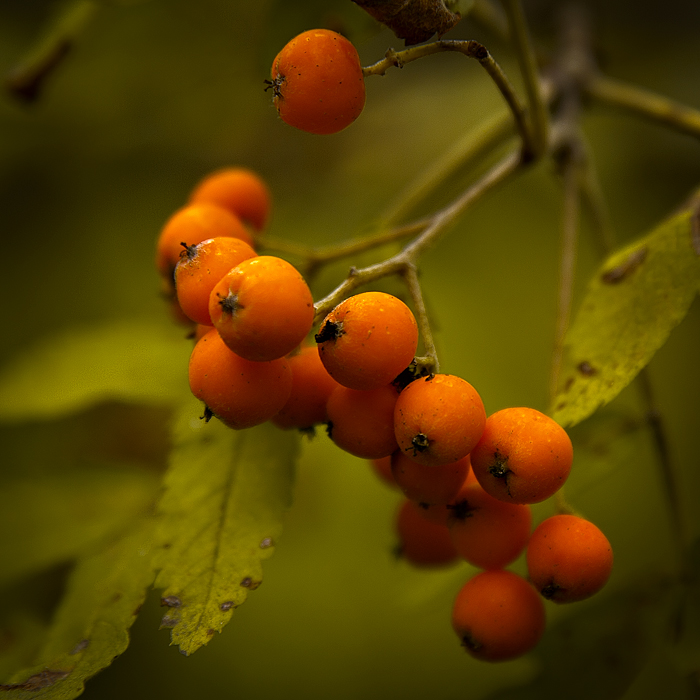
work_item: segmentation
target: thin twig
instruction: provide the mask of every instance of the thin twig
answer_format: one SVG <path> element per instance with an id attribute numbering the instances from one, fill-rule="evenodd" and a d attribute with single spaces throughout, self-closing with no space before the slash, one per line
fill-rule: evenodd
<path id="1" fill-rule="evenodd" d="M 352 268 L 347 278 L 329 294 L 315 304 L 316 313 L 315 322 L 321 320 L 326 314 L 355 289 L 363 285 L 394 274 L 405 275 L 408 267 L 415 264 L 419 256 L 426 248 L 435 243 L 441 234 L 473 203 L 517 172 L 523 164 L 520 151 L 513 151 L 508 155 L 448 206 L 438 212 L 433 216 L 423 232 L 400 252 L 384 261 L 361 269 Z"/>
<path id="2" fill-rule="evenodd" d="M 589 96 L 613 106 L 620 107 L 689 135 L 700 138 L 700 110 L 692 108 L 648 90 L 614 79 L 597 74 L 586 83 L 585 90 Z"/>
<path id="3" fill-rule="evenodd" d="M 538 69 L 534 50 L 520 0 L 505 0 L 504 8 L 508 17 L 511 37 L 514 43 L 528 100 L 529 112 L 529 127 L 533 135 L 523 142 L 528 146 L 525 152 L 526 156 L 537 159 L 546 152 L 548 143 L 549 117 L 546 103 L 542 94 Z"/>
<path id="4" fill-rule="evenodd" d="M 401 68 L 408 63 L 426 56 L 447 51 L 460 53 L 479 62 L 496 84 L 511 112 L 518 132 L 522 138 L 525 150 L 529 151 L 532 147 L 530 133 L 528 129 L 525 117 L 525 109 L 508 77 L 483 44 L 473 40 L 441 40 L 432 43 L 413 47 L 398 52 L 392 49 L 387 50 L 384 58 L 374 64 L 363 68 L 363 74 L 367 77 L 371 75 L 384 75 L 389 68 L 394 67 Z"/>
<path id="5" fill-rule="evenodd" d="M 503 142 L 513 131 L 513 122 L 507 113 L 493 118 L 473 131 L 469 132 L 456 143 L 452 145 L 448 151 L 428 168 L 422 171 L 418 178 L 408 186 L 380 217 L 383 225 L 390 225 L 401 220 L 431 194 L 456 171 L 470 166 Z"/>
<path id="6" fill-rule="evenodd" d="M 418 278 L 417 269 L 414 263 L 408 263 L 405 268 L 403 273 L 403 277 L 412 300 L 416 314 L 416 318 L 419 330 L 422 338 L 425 355 L 423 366 L 428 367 L 432 373 L 439 373 L 439 364 L 433 336 L 430 326 L 428 313 L 425 305 L 420 284 Z"/>

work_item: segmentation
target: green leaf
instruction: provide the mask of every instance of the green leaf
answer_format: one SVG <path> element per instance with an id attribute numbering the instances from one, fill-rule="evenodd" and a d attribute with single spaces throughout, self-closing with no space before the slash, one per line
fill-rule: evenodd
<path id="1" fill-rule="evenodd" d="M 128 631 L 144 599 L 147 588 L 154 578 L 151 553 L 154 522 L 150 520 L 138 523 L 130 533 L 98 553 L 80 560 L 69 578 L 65 595 L 57 610 L 44 644 L 33 666 L 16 674 L 6 683 L 0 686 L 2 697 L 14 700 L 70 700 L 81 694 L 86 680 L 108 665 L 126 649 L 129 640 Z"/>
<path id="2" fill-rule="evenodd" d="M 700 283 L 700 252 L 694 244 L 697 215 L 693 209 L 688 209 L 666 220 L 645 237 L 610 257 L 592 279 L 578 314 L 566 336 L 560 388 L 552 403 L 550 414 L 561 425 L 570 426 L 580 422 L 611 400 L 628 385 L 664 343 L 672 330 L 685 316 L 698 290 Z"/>
<path id="3" fill-rule="evenodd" d="M 157 476 L 141 470 L 111 469 L 100 468 L 93 471 L 84 470 L 56 475 L 34 476 L 30 479 L 15 479 L 2 485 L 3 505 L 0 511 L 0 532 L 13 534 L 0 540 L 0 586 L 47 567 L 73 559 L 84 553 L 106 538 L 128 527 L 135 517 L 142 514 L 154 501 L 158 484 Z"/>
<path id="4" fill-rule="evenodd" d="M 187 655 L 204 645 L 230 620 L 232 613 L 262 581 L 262 561 L 271 555 L 281 531 L 283 514 L 291 503 L 294 470 L 300 438 L 296 431 L 280 431 L 270 424 L 235 432 L 215 420 L 206 423 L 198 418 L 201 412 L 190 404 L 175 425 L 176 444 L 165 480 L 166 489 L 159 508 L 162 519 L 158 539 L 161 549 L 157 557 L 158 575 L 156 586 L 164 589 L 163 601 L 169 608 L 161 626 L 172 628 L 171 643 L 179 645 L 181 652 Z"/>
<path id="5" fill-rule="evenodd" d="M 182 398 L 187 390 L 186 368 L 191 346 L 183 337 L 183 331 L 141 322 L 128 321 L 84 330 L 73 330 L 48 339 L 29 349 L 0 370 L 0 422 L 57 418 L 107 400 L 156 405 L 172 403 Z"/>

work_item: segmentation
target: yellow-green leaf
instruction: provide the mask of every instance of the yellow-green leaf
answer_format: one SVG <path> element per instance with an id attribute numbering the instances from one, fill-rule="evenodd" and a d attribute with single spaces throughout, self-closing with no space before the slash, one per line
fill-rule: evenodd
<path id="1" fill-rule="evenodd" d="M 175 445 L 160 507 L 161 520 L 158 541 L 161 548 L 157 556 L 158 575 L 156 586 L 164 589 L 163 600 L 168 609 L 161 626 L 172 629 L 170 643 L 178 645 L 183 653 L 190 654 L 205 644 L 229 621 L 233 611 L 262 580 L 262 561 L 271 555 L 281 531 L 282 517 L 291 502 L 294 469 L 300 438 L 295 432 L 279 430 L 269 424 L 242 431 L 234 431 L 215 420 L 206 423 L 199 418 L 202 409 L 189 404 L 175 425 Z"/>
<path id="2" fill-rule="evenodd" d="M 182 330 L 146 323 L 129 321 L 85 329 L 75 329 L 50 338 L 27 350 L 0 370 L 0 422 L 57 418 L 106 400 L 159 405 L 175 402 L 187 391 L 186 369 L 191 346 L 184 338 Z"/>
<path id="3" fill-rule="evenodd" d="M 110 663 L 127 648 L 129 640 L 128 632 L 144 599 L 147 588 L 154 578 L 151 553 L 153 524 L 151 520 L 138 523 L 128 534 L 98 553 L 84 558 L 78 562 L 68 581 L 65 595 L 56 612 L 43 646 L 33 666 L 16 674 L 0 686 L 0 696 L 13 700 L 71 700 L 83 692 L 85 681 Z"/>
<path id="4" fill-rule="evenodd" d="M 68 473 L 12 480 L 2 485 L 3 505 L 0 511 L 0 532 L 13 534 L 0 539 L 0 585 L 56 564 L 69 561 L 84 553 L 106 538 L 129 527 L 134 518 L 144 513 L 155 498 L 158 485 L 157 476 L 141 470 L 96 468 L 93 472 L 86 469 Z"/>
<path id="5" fill-rule="evenodd" d="M 683 319 L 700 286 L 700 256 L 695 239 L 697 215 L 692 207 L 665 221 L 645 237 L 610 257 L 592 279 L 580 309 L 566 336 L 560 388 L 553 401 L 550 413 L 556 421 L 565 426 L 575 425 L 613 399 L 638 373 L 665 342 L 674 326 Z"/>

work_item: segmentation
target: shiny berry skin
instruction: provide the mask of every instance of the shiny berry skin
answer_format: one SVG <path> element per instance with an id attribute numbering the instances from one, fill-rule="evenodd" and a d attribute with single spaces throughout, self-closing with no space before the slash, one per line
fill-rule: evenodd
<path id="1" fill-rule="evenodd" d="M 288 357 L 293 379 L 291 395 L 282 409 L 272 419 L 272 423 L 283 429 L 308 429 L 318 424 L 328 422 L 327 405 L 329 396 L 339 384 L 327 373 L 321 362 L 316 349 L 314 345 L 305 345 L 299 352 Z"/>
<path id="2" fill-rule="evenodd" d="M 349 126 L 362 112 L 365 102 L 365 89 L 364 78 L 358 54 L 351 42 L 340 34 L 326 29 L 316 29 L 303 32 L 287 43 L 274 59 L 271 72 L 273 101 L 282 120 L 292 126 L 312 134 L 333 134 Z"/>
<path id="3" fill-rule="evenodd" d="M 481 439 L 471 452 L 472 466 L 476 477 L 486 491 L 495 498 L 513 503 L 537 503 L 549 498 L 563 485 L 569 475 L 573 460 L 573 449 L 571 441 L 564 429 L 546 415 L 532 408 L 513 407 L 501 410 L 488 417 Z"/>
<path id="4" fill-rule="evenodd" d="M 210 296 L 209 309 L 211 320 L 230 349 L 245 359 L 256 361 L 267 361 L 282 357 L 298 347 L 311 329 L 314 314 L 313 299 L 308 286 L 300 273 L 289 262 L 274 256 L 259 256 L 245 260 L 228 272 L 214 287 Z"/>
<path id="5" fill-rule="evenodd" d="M 458 561 L 458 555 L 451 541 L 450 534 L 446 526 L 435 523 L 425 519 L 420 512 L 420 506 L 409 500 L 402 500 L 396 515 L 396 528 L 399 540 L 398 552 L 400 556 L 414 566 L 423 568 L 442 567 Z"/>
<path id="6" fill-rule="evenodd" d="M 607 582 L 613 568 L 613 553 L 609 541 L 596 525 L 579 516 L 562 514 L 553 516 L 540 523 L 531 536 L 526 555 L 530 580 L 545 598 L 557 603 L 569 603 L 583 600 L 597 593 Z"/>
<path id="7" fill-rule="evenodd" d="M 394 480 L 407 498 L 423 505 L 446 505 L 454 499 L 461 489 L 471 469 L 468 455 L 458 461 L 438 466 L 427 466 L 414 461 L 401 450 L 397 450 L 391 457 L 391 467 Z"/>
<path id="8" fill-rule="evenodd" d="M 327 411 L 329 423 L 328 433 L 335 444 L 349 453 L 365 459 L 376 459 L 390 455 L 397 449 L 393 428 L 393 411 L 399 393 L 393 385 L 387 385 L 367 391 L 355 390 L 340 385 L 330 394 L 327 405 Z"/>
<path id="9" fill-rule="evenodd" d="M 222 168 L 213 172 L 204 177 L 196 186 L 190 194 L 190 203 L 208 202 L 218 205 L 231 212 L 258 231 L 264 229 L 270 215 L 271 203 L 271 196 L 268 186 L 260 176 L 251 170 L 238 167 Z"/>
<path id="10" fill-rule="evenodd" d="M 217 331 L 213 328 L 196 343 L 191 355 L 189 365 L 189 382 L 192 393 L 205 404 L 207 409 L 229 427 L 236 429 L 248 428 L 265 422 L 274 416 L 285 404 L 291 392 L 292 384 L 292 374 L 286 357 L 268 362 L 253 362 L 239 357 L 224 344 Z"/>
<path id="11" fill-rule="evenodd" d="M 253 258 L 257 255 L 254 249 L 243 240 L 229 237 L 220 237 L 206 240 L 194 245 L 186 247 L 175 269 L 174 277 L 178 302 L 185 315 L 193 321 L 200 324 L 211 325 L 209 310 L 209 301 L 212 290 L 226 273 L 245 259 Z"/>
<path id="12" fill-rule="evenodd" d="M 481 437 L 487 419 L 481 398 L 473 386 L 460 377 L 446 374 L 438 374 L 413 381 L 403 390 L 397 402 L 395 413 L 395 429 L 397 441 L 401 450 L 412 459 L 427 466 L 435 466 L 458 461 L 470 453 Z"/>
<path id="13" fill-rule="evenodd" d="M 238 217 L 219 206 L 209 203 L 189 204 L 176 211 L 168 220 L 160 232 L 156 247 L 156 266 L 161 276 L 171 281 L 174 270 L 180 259 L 185 253 L 182 242 L 189 246 L 197 244 L 207 239 L 218 237 L 231 237 L 240 239 L 252 246 L 253 242 L 251 235 Z"/>
<path id="14" fill-rule="evenodd" d="M 494 569 L 477 574 L 464 585 L 455 598 L 452 615 L 452 626 L 467 652 L 477 659 L 490 662 L 506 661 L 522 656 L 536 646 L 544 632 L 546 620 L 543 601 L 531 584 L 523 578 L 508 570 Z"/>
<path id="15" fill-rule="evenodd" d="M 506 503 L 492 497 L 484 491 L 477 481 L 473 481 L 461 491 L 459 497 L 451 505 L 450 514 L 447 520 L 454 546 L 463 558 L 472 565 L 484 569 L 497 569 L 507 566 L 517 559 L 525 549 L 530 535 L 532 516 L 528 505 Z"/>
<path id="16" fill-rule="evenodd" d="M 328 372 L 341 384 L 349 388 L 360 390 L 370 390 L 392 382 L 414 359 L 418 343 L 418 330 L 415 318 L 409 308 L 398 298 L 382 292 L 366 292 L 348 298 L 333 309 L 325 318 L 316 337 L 320 357 Z"/>

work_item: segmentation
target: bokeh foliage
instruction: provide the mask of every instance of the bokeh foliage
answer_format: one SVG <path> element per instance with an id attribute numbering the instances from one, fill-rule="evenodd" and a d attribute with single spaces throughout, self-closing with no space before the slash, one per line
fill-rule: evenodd
<path id="1" fill-rule="evenodd" d="M 155 541 L 151 517 L 171 446 L 168 429 L 183 400 L 193 421 L 198 411 L 185 396 L 188 345 L 163 308 L 151 259 L 158 229 L 203 173 L 230 162 L 254 168 L 267 177 L 276 200 L 271 235 L 321 245 L 361 235 L 410 180 L 456 140 L 502 108 L 497 92 L 477 68 L 454 56 L 436 56 L 369 82 L 367 110 L 350 130 L 321 140 L 281 125 L 262 88 L 273 55 L 296 32 L 320 24 L 349 32 L 367 64 L 398 43 L 347 0 L 297 2 L 145 1 L 101 4 L 35 105 L 23 106 L 5 96 L 0 102 L 0 193 L 7 258 L 0 284 L 8 320 L 0 342 L 2 417 L 0 647 L 0 683 L 21 683 L 55 663 L 74 665 L 77 678 L 90 676 L 126 648 L 126 632 L 155 575 L 147 553 Z M 183 608 L 160 608 L 161 590 L 148 594 L 131 633 L 129 650 L 87 684 L 86 698 L 222 696 L 462 698 L 503 697 L 599 697 L 691 697 L 698 669 L 697 552 L 685 588 L 676 584 L 677 544 L 686 545 L 700 535 L 698 460 L 694 443 L 699 412 L 700 310 L 687 299 L 688 314 L 650 361 L 649 373 L 679 476 L 684 534 L 674 529 L 638 387 L 630 385 L 610 405 L 571 430 L 578 456 L 566 496 L 607 533 L 616 551 L 616 573 L 603 594 L 572 609 L 548 608 L 550 632 L 534 656 L 495 667 L 466 659 L 448 626 L 451 598 L 472 569 L 465 565 L 443 572 L 418 572 L 393 559 L 391 521 L 398 497 L 377 483 L 361 461 L 339 453 L 322 434 L 302 443 L 292 509 L 285 515 L 282 536 L 274 516 L 275 556 L 264 562 L 264 581 L 207 647 L 186 659 L 169 646 L 161 619 Z M 545 409 L 554 323 L 561 192 L 549 165 L 544 163 L 478 204 L 424 260 L 420 275 L 435 326 L 443 370 L 463 375 L 479 389 L 489 411 L 517 403 Z M 621 245 L 630 245 L 657 227 L 700 182 L 697 141 L 595 106 L 583 121 Z M 697 10 L 680 0 L 659 10 L 634 3 L 589 2 L 604 70 L 698 106 Z M 53 3 L 11 1 L 0 6 L 0 65 L 7 70 L 26 54 L 56 7 Z M 585 218 L 576 289 L 578 306 L 601 264 Z M 504 42 L 466 19 L 453 35 L 482 40 L 513 77 L 518 72 Z M 42 690 L 17 687 L 7 696 L 74 697 L 81 687 L 69 677 Z M 525 3 L 537 32 L 548 41 L 557 2 Z M 320 297 L 362 258 L 334 266 L 319 277 L 315 291 Z M 277 501 L 281 513 L 291 490 L 291 463 L 280 461 Z M 428 206 L 445 200 L 468 181 L 458 172 Z M 108 642 L 80 645 L 83 639 L 108 629 Z M 273 451 L 297 436 L 264 437 Z M 553 510 L 549 502 L 534 509 L 539 519 Z M 670 618 L 686 621 L 674 639 Z"/>

